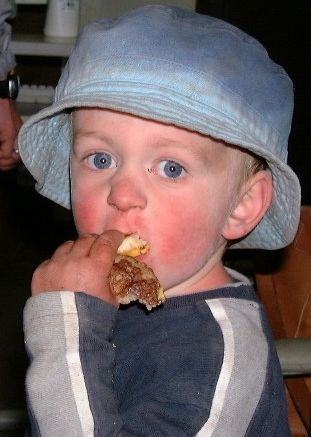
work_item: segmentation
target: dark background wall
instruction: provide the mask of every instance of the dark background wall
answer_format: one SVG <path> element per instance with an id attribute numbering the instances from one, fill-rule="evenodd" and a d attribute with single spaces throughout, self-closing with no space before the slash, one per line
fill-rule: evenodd
<path id="1" fill-rule="evenodd" d="M 311 204 L 311 149 L 310 145 L 311 129 L 311 91 L 310 78 L 311 36 L 310 31 L 311 27 L 310 0 L 197 0 L 197 11 L 221 18 L 239 27 L 260 41 L 268 51 L 272 59 L 283 66 L 293 81 L 295 89 L 295 105 L 291 136 L 289 142 L 289 163 L 297 174 L 302 186 L 302 204 Z"/>

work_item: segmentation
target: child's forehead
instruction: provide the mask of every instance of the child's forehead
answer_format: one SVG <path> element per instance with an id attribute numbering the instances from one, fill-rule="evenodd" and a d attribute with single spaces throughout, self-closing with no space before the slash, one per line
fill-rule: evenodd
<path id="1" fill-rule="evenodd" d="M 231 148 L 223 141 L 204 134 L 171 124 L 167 124 L 128 113 L 119 112 L 104 108 L 79 108 L 72 113 L 73 125 L 73 132 L 74 140 L 85 138 L 92 138 L 99 141 L 107 141 L 111 144 L 126 135 L 127 142 L 131 140 L 131 134 L 138 135 L 134 140 L 144 141 L 155 146 L 159 149 L 171 147 L 181 151 L 185 150 L 203 159 L 215 152 L 218 156 L 225 154 Z"/>

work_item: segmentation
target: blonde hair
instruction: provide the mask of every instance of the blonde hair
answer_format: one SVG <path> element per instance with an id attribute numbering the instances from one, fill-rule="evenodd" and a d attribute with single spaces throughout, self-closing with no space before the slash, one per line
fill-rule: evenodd
<path id="1" fill-rule="evenodd" d="M 268 166 L 264 158 L 261 157 L 243 149 L 239 147 L 231 146 L 239 151 L 240 159 L 238 182 L 238 186 L 241 186 L 254 175 L 260 171 L 267 170 Z"/>

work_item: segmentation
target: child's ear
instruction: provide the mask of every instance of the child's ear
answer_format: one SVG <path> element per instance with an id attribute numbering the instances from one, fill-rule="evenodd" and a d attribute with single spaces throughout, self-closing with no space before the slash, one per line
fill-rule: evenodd
<path id="1" fill-rule="evenodd" d="M 273 192 L 273 186 L 272 177 L 269 172 L 263 170 L 258 172 L 246 181 L 237 197 L 237 201 L 224 227 L 222 235 L 227 240 L 235 240 L 243 237 L 253 230 L 265 214 L 271 203 Z"/>

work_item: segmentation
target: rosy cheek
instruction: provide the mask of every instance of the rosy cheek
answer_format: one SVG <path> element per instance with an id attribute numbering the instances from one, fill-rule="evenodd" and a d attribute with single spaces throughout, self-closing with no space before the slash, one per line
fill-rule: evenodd
<path id="1" fill-rule="evenodd" d="M 159 253 L 160 259 L 164 262 L 168 262 L 175 257 L 179 253 L 183 240 L 183 236 L 181 232 L 175 231 L 174 233 L 170 232 L 174 227 L 167 226 L 167 230 L 162 228 L 162 233 L 163 237 L 161 240 L 159 247 Z"/>
<path id="2" fill-rule="evenodd" d="M 206 219 L 205 214 L 198 214 L 196 208 L 191 208 L 191 204 L 187 209 L 178 202 L 170 201 L 170 209 L 162 218 L 158 235 L 162 235 L 161 242 L 159 248 L 159 255 L 164 262 L 170 262 L 178 257 L 184 256 L 186 252 L 190 251 L 196 245 L 196 241 L 202 241 L 202 235 L 203 229 L 206 229 Z"/>
<path id="3" fill-rule="evenodd" d="M 82 196 L 78 199 L 73 199 L 72 204 L 73 212 L 77 229 L 79 234 L 88 233 L 101 233 L 100 225 L 101 221 L 99 220 L 101 208 L 100 204 L 98 201 L 98 197 L 94 195 L 88 195 L 86 196 Z"/>

